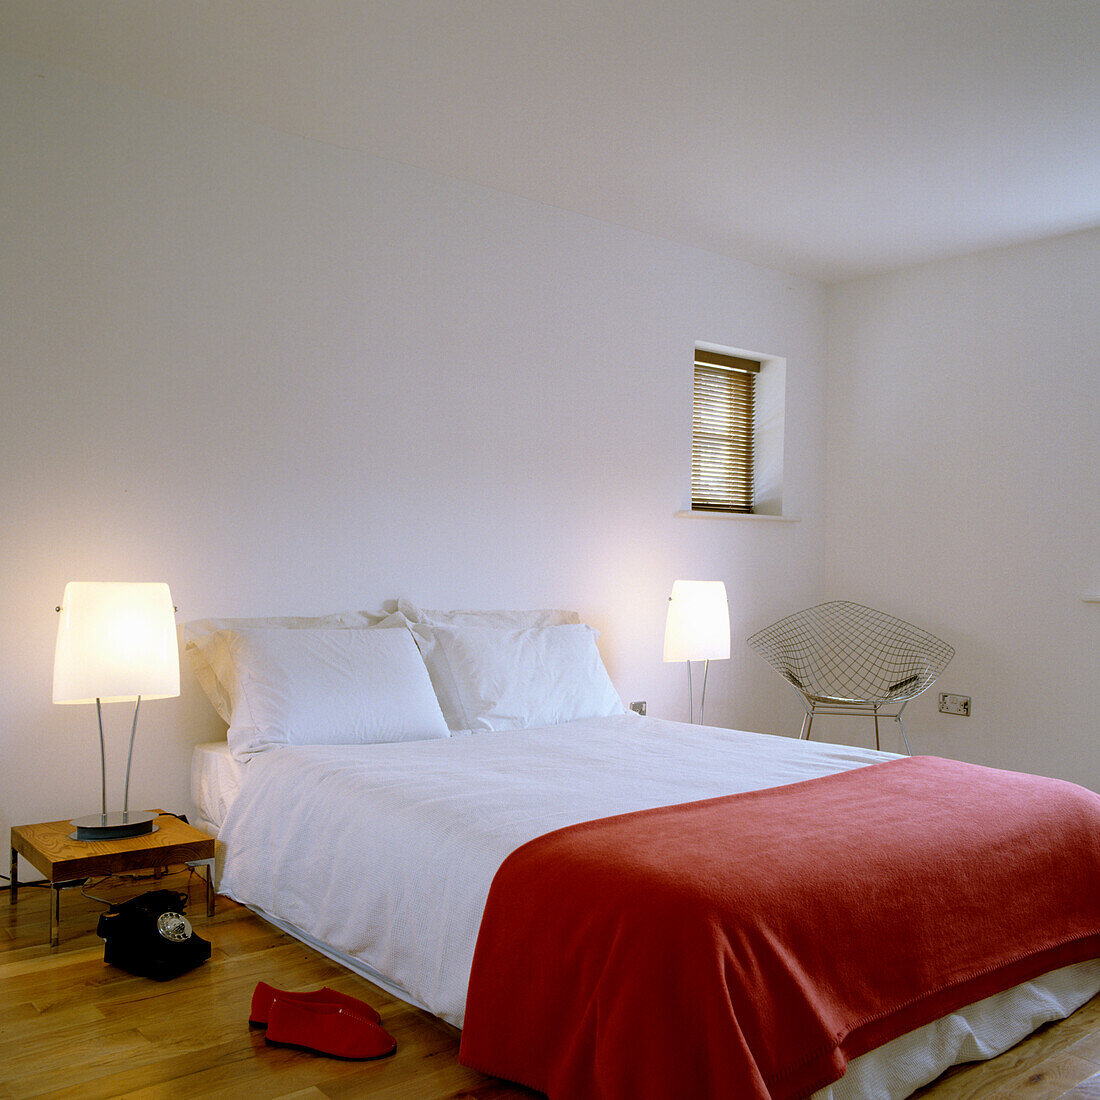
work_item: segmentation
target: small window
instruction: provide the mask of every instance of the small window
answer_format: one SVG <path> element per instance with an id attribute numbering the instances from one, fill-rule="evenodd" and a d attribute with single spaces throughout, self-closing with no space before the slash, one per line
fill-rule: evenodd
<path id="1" fill-rule="evenodd" d="M 756 382 L 761 362 L 696 348 L 694 374 L 692 468 L 692 511 L 751 513 L 754 509 L 754 411 Z"/>

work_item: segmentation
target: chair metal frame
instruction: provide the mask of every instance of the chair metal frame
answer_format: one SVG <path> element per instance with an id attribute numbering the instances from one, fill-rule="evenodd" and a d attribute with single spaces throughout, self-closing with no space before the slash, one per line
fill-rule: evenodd
<path id="1" fill-rule="evenodd" d="M 830 601 L 792 614 L 749 637 L 748 642 L 797 692 L 805 712 L 799 739 L 808 739 L 816 716 L 867 716 L 874 720 L 876 749 L 880 749 L 880 717 L 897 721 L 907 754 L 912 754 L 901 715 L 907 703 L 933 684 L 956 653 L 954 648 L 936 636 L 892 615 L 848 601 Z"/>

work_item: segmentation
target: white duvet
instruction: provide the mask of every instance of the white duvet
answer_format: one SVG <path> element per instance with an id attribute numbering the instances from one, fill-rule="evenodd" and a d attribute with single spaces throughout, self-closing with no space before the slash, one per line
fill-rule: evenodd
<path id="1" fill-rule="evenodd" d="M 431 741 L 382 745 L 281 748 L 253 756 L 218 835 L 226 851 L 220 890 L 363 973 L 376 975 L 401 996 L 460 1027 L 476 936 L 490 884 L 499 865 L 516 847 L 546 832 L 589 819 L 794 782 L 890 759 L 892 754 L 781 737 L 673 723 L 628 714 L 523 731 L 483 732 Z M 953 1014 L 852 1062 L 844 1079 L 815 1095 L 815 1099 L 904 1096 L 954 1063 L 999 1054 L 1045 1021 L 1063 1018 L 1100 989 L 1100 962 L 1064 969 Z"/>
<path id="2" fill-rule="evenodd" d="M 630 714 L 522 731 L 484 732 L 435 741 L 380 745 L 282 748 L 257 755 L 247 764 L 243 784 L 219 834 L 227 851 L 220 889 L 242 903 L 256 907 L 393 980 L 419 1005 L 461 1027 L 474 945 L 490 883 L 503 858 L 523 843 L 554 829 L 600 817 L 798 781 L 890 758 L 874 751 L 643 718 Z"/>

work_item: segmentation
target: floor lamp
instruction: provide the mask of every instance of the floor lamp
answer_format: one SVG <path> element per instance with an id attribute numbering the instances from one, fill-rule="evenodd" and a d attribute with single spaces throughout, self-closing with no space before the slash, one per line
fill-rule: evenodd
<path id="1" fill-rule="evenodd" d="M 689 698 L 689 722 L 693 722 L 693 695 L 691 677 L 691 661 L 704 660 L 704 669 L 699 722 L 703 722 L 707 674 L 710 660 L 730 658 L 730 629 L 727 597 L 724 582 L 677 580 L 673 586 L 667 614 L 663 658 L 665 662 L 686 662 L 688 670 Z"/>

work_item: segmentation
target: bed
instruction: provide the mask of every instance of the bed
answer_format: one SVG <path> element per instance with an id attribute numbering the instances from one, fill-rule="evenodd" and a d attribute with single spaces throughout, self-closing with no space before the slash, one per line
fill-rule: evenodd
<path id="1" fill-rule="evenodd" d="M 217 658 L 206 642 L 207 675 L 223 693 L 232 741 L 196 748 L 191 785 L 205 825 L 217 831 L 224 854 L 219 889 L 322 952 L 459 1028 L 466 1023 L 467 992 L 486 901 L 504 861 L 547 836 L 568 835 L 571 828 L 668 806 L 696 805 L 762 790 L 785 790 L 898 762 L 891 754 L 759 734 L 646 719 L 624 711 L 593 658 L 594 638 L 583 628 L 563 633 L 550 627 L 583 626 L 556 612 L 553 620 L 442 620 L 406 606 L 397 625 L 420 644 L 411 654 L 402 641 L 400 662 L 421 654 L 429 676 L 409 695 L 410 670 L 383 653 L 386 685 L 401 684 L 417 718 L 408 736 L 392 734 L 392 713 L 352 744 L 317 743 L 301 731 L 333 719 L 347 729 L 348 715 L 297 714 L 293 700 L 303 688 L 289 654 L 315 643 L 350 648 L 349 639 L 334 643 L 330 632 L 351 629 L 377 645 L 380 619 L 237 626 L 237 635 L 255 630 L 264 650 L 258 678 L 255 652 Z M 814 1092 L 815 1099 L 905 1096 L 956 1062 L 991 1056 L 1011 1046 L 1040 1024 L 1069 1014 L 1100 990 L 1100 964 L 1089 956 L 952 1009 L 849 1060 L 842 1076 Z M 552 634 L 559 650 L 531 649 L 530 631 Z M 226 642 L 224 623 L 206 623 L 194 636 Z M 654 972 L 675 964 L 655 953 L 637 964 Z M 256 699 L 281 721 L 256 721 Z M 504 1071 L 504 1075 L 546 1089 L 547 1082 Z M 252 695 L 248 724 L 240 719 L 243 696 Z M 563 671 L 580 683 L 560 691 Z M 292 637 L 278 626 L 297 626 L 306 632 Z M 325 648 L 323 665 L 334 667 L 333 652 Z M 672 1019 L 684 1016 L 674 1005 L 665 1007 Z M 379 661 L 374 650 L 354 659 Z M 443 724 L 429 713 L 434 698 Z"/>

